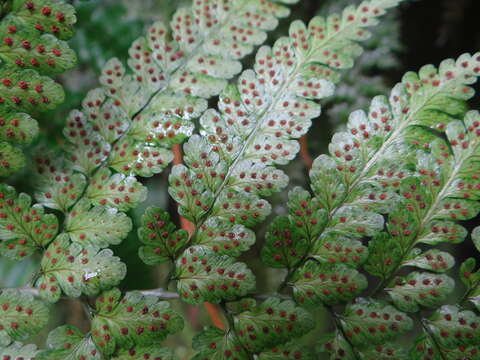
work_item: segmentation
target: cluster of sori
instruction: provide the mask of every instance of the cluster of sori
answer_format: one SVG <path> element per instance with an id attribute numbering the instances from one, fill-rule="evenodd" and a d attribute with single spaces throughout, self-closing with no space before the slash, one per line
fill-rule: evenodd
<path id="1" fill-rule="evenodd" d="M 345 131 L 334 135 L 327 154 L 316 159 L 310 172 L 311 191 L 296 187 L 289 192 L 288 215 L 273 218 L 260 251 L 264 266 L 281 269 L 284 279 L 272 295 L 258 294 L 254 272 L 238 258 L 256 242 L 255 226 L 270 216 L 272 207 L 266 198 L 287 188 L 289 178 L 279 167 L 295 159 L 300 147 L 298 141 L 320 114 L 320 100 L 332 96 L 344 70 L 351 68 L 362 52 L 361 42 L 370 38 L 369 30 L 388 9 L 397 6 L 402 0 L 368 0 L 326 17 L 316 16 L 307 24 L 295 20 L 289 27 L 289 36 L 279 38 L 272 47 L 263 46 L 257 51 L 253 69 L 242 71 L 240 60 L 262 43 L 297 0 L 194 0 L 192 6 L 177 10 L 169 27 L 157 22 L 131 46 L 128 70 L 116 58 L 105 64 L 100 80 L 102 87 L 88 92 L 81 109 L 72 111 L 66 122 L 63 152 L 38 151 L 33 162 L 35 206 L 30 196 L 0 184 L 0 254 L 16 260 L 35 254 L 41 257 L 40 267 L 27 287 L 0 290 L 0 356 L 7 359 L 174 359 L 174 351 L 160 344 L 170 334 L 182 331 L 184 319 L 167 301 L 174 297 L 194 306 L 207 303 L 223 313 L 224 323 L 206 328 L 192 339 L 196 360 L 268 360 L 321 358 L 342 359 L 418 359 L 445 360 L 478 359 L 480 342 L 480 274 L 472 257 L 460 265 L 458 287 L 462 281 L 465 294 L 455 299 L 454 258 L 442 244 L 456 244 L 467 238 L 469 232 L 457 222 L 474 218 L 480 210 L 479 193 L 480 113 L 467 110 L 466 101 L 473 96 L 472 84 L 480 73 L 480 54 L 466 55 L 406 74 L 388 97 L 376 96 L 367 111 L 356 111 L 350 114 Z M 138 229 L 139 257 L 148 265 L 171 263 L 167 281 L 174 291 L 163 289 L 122 293 L 117 287 L 128 270 L 110 248 L 125 239 L 133 227 L 127 212 L 146 199 L 148 191 L 139 179 L 160 173 L 174 160 L 173 147 L 183 143 L 184 158 L 170 169 L 168 193 L 177 202 L 180 216 L 190 226 L 178 230 L 167 211 L 152 206 L 145 211 Z M 73 9 L 56 0 L 14 1 L 5 20 L 67 37 L 65 26 L 74 22 Z M 50 34 L 27 40 L 12 30 L 12 44 L 20 44 L 8 59 L 45 72 L 67 67 L 60 59 L 74 60 L 67 47 Z M 50 332 L 45 350 L 20 343 L 46 326 L 51 306 L 63 297 L 81 298 L 91 321 L 88 334 L 68 324 Z M 31 109 L 61 100 L 57 85 L 32 70 L 19 69 L 37 80 L 3 83 L 10 93 L 3 103 Z M 296 339 L 316 330 L 312 312 L 323 306 L 331 316 L 334 331 L 324 334 L 316 350 L 304 346 Z M 474 230 L 469 237 L 480 249 L 480 230 Z M 217 108 L 209 108 L 209 98 L 218 96 Z"/>

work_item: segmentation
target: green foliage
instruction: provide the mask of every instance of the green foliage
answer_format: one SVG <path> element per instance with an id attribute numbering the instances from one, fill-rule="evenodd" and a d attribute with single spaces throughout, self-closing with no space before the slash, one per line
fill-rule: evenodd
<path id="1" fill-rule="evenodd" d="M 112 256 L 112 252 L 109 248 L 99 251 L 97 247 L 87 245 L 83 247 L 77 243 L 70 243 L 68 235 L 61 234 L 55 239 L 45 251 L 41 263 L 40 275 L 37 281 L 37 285 L 40 291 L 40 296 L 50 302 L 54 302 L 58 301 L 61 295 L 62 291 L 68 296 L 73 297 L 78 297 L 82 294 L 93 296 L 97 294 L 103 289 L 117 285 L 125 276 L 126 272 L 126 266 L 121 262 L 119 258 Z"/>
<path id="2" fill-rule="evenodd" d="M 25 288 L 0 290 L 0 354 L 7 360 L 20 357 L 42 359 L 174 359 L 175 354 L 161 343 L 169 336 L 182 331 L 185 320 L 167 300 L 178 299 L 193 306 L 205 304 L 217 327 L 208 326 L 193 336 L 194 359 L 243 360 L 318 359 L 304 343 L 320 340 L 318 350 L 332 359 L 478 359 L 479 335 L 480 274 L 474 257 L 456 265 L 450 246 L 470 239 L 479 251 L 480 229 L 469 234 L 460 221 L 473 219 L 480 211 L 479 175 L 480 113 L 467 110 L 467 101 L 475 94 L 471 86 L 480 74 L 480 54 L 465 55 L 406 74 L 388 96 L 374 96 L 368 111 L 352 111 L 344 131 L 334 134 L 327 153 L 316 158 L 309 175 L 311 192 L 296 186 L 288 192 L 287 209 L 276 208 L 266 199 L 285 190 L 290 181 L 282 166 L 291 162 L 300 150 L 298 139 L 305 135 L 321 111 L 320 101 L 332 95 L 345 72 L 363 52 L 360 43 L 370 38 L 369 28 L 402 0 L 370 0 L 346 8 L 343 13 L 314 18 L 307 24 L 296 20 L 289 26 L 289 35 L 257 50 L 253 68 L 242 72 L 241 59 L 261 45 L 296 0 L 198 0 L 174 13 L 170 27 L 157 21 L 130 48 L 127 68 L 115 57 L 104 64 L 99 87 L 88 92 L 79 109 L 68 115 L 60 150 L 41 149 L 31 164 L 36 203 L 7 185 L 0 185 L 0 253 L 15 260 L 31 255 L 42 260 Z M 73 9 L 56 0 L 12 1 L 9 8 L 19 19 L 6 15 L 1 21 L 15 21 L 28 28 L 43 20 L 45 33 L 16 48 L 20 33 L 12 32 L 12 56 L 21 56 L 33 66 L 10 73 L 15 66 L 0 67 L 15 82 L 0 81 L 5 93 L 6 131 L 1 139 L 24 144 L 33 140 L 37 130 L 27 112 L 46 110 L 62 101 L 62 89 L 43 75 L 67 68 L 74 57 L 62 41 L 72 35 Z M 138 223 L 138 256 L 147 265 L 171 266 L 162 289 L 123 292 L 118 288 L 128 268 L 110 249 L 128 237 L 136 222 L 129 213 L 149 198 L 144 179 L 168 170 L 168 192 L 178 205 L 179 218 L 157 206 L 148 206 Z M 89 331 L 65 324 L 49 332 L 46 349 L 39 350 L 17 343 L 39 332 L 48 322 L 48 303 L 58 302 L 63 296 L 83 303 Z M 249 266 L 257 256 L 284 280 L 267 295 L 259 294 L 256 286 L 264 281 Z M 39 40 L 47 44 L 36 73 L 31 57 Z M 264 241 L 256 247 L 257 225 L 271 219 Z M 458 266 L 463 295 L 457 296 L 454 274 Z M 210 108 L 213 96 L 219 96 L 216 108 Z M 323 308 L 332 321 L 316 313 Z M 28 76 L 28 84 L 21 84 L 20 76 Z M 12 61 L 6 51 L 2 61 Z M 55 69 L 49 64 L 55 56 Z"/>
<path id="3" fill-rule="evenodd" d="M 4 346 L 8 345 L 13 341 L 20 341 L 25 339 L 29 336 L 36 333 L 47 324 L 49 313 L 49 308 L 41 301 L 36 299 L 30 294 L 15 290 L 3 290 L 0 294 L 0 345 Z"/>
<path id="4" fill-rule="evenodd" d="M 180 315 L 172 311 L 168 302 L 160 301 L 154 296 L 144 296 L 137 292 L 129 292 L 122 298 L 119 289 L 114 289 L 103 293 L 98 298 L 96 304 L 96 312 L 92 322 L 92 328 L 93 340 L 105 355 L 112 355 L 117 348 L 129 349 L 136 345 L 145 346 L 152 345 L 162 340 L 169 334 L 183 330 L 183 320 Z"/>
<path id="5" fill-rule="evenodd" d="M 74 8 L 63 1 L 51 0 L 13 0 L 6 1 L 2 8 L 2 17 L 0 21 L 0 37 L 2 41 L 0 48 L 0 88 L 2 93 L 0 105 L 0 176 L 4 177 L 13 174 L 25 166 L 26 161 L 22 152 L 17 146 L 31 143 L 38 134 L 38 122 L 27 114 L 35 114 L 53 109 L 64 101 L 64 93 L 62 87 L 45 75 L 57 74 L 73 67 L 76 62 L 76 55 L 64 40 L 71 38 L 73 34 L 73 25 L 76 21 Z"/>
<path id="6" fill-rule="evenodd" d="M 54 238 L 58 231 L 58 221 L 55 215 L 51 214 L 45 214 L 43 206 L 37 205 L 31 206 L 31 197 L 23 193 L 17 196 L 15 189 L 5 184 L 0 184 L 0 207 L 2 211 L 0 214 L 0 235 L 1 237 L 0 246 L 2 250 L 2 254 L 14 259 L 18 259 L 30 255 L 37 249 L 45 248 Z"/>

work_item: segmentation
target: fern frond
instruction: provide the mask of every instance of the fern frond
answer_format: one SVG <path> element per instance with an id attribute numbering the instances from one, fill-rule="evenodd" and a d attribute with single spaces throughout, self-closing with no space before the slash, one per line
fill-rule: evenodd
<path id="1" fill-rule="evenodd" d="M 450 266 L 445 259 L 433 264 L 427 262 L 434 255 L 411 253 L 415 242 L 402 245 L 402 237 L 431 239 L 430 233 L 432 228 L 439 233 L 443 227 L 456 231 L 458 226 L 448 220 L 472 218 L 477 212 L 478 204 L 466 198 L 476 196 L 473 188 L 468 191 L 470 195 L 460 200 L 454 200 L 448 210 L 444 207 L 451 197 L 458 197 L 458 181 L 466 188 L 471 181 L 458 179 L 467 177 L 473 162 L 476 144 L 473 113 L 469 114 L 466 120 L 471 131 L 459 133 L 460 124 L 453 119 L 465 110 L 465 101 L 473 95 L 473 91 L 468 85 L 473 83 L 480 72 L 480 56 L 464 54 L 457 61 L 447 60 L 440 65 L 439 71 L 430 65 L 422 68 L 419 74 L 407 73 L 402 82 L 393 89 L 390 99 L 380 96 L 373 99 L 368 115 L 362 111 L 352 112 L 347 126 L 348 132 L 336 133 L 329 147 L 330 156 L 322 155 L 315 161 L 310 174 L 315 198 L 322 210 L 328 213 L 328 222 L 323 225 L 323 233 L 310 243 L 311 249 L 317 249 L 331 242 L 330 237 L 340 235 L 352 240 L 378 234 L 384 227 L 383 213 L 391 212 L 389 227 L 397 227 L 389 233 L 398 239 L 388 243 L 384 238 L 374 238 L 370 246 L 370 257 L 367 268 L 383 278 L 390 276 L 380 271 L 390 271 L 397 266 L 419 264 L 423 267 L 446 269 Z M 427 155 L 418 150 L 418 158 L 422 159 L 418 177 L 410 169 L 418 160 L 408 155 L 409 147 L 433 141 L 434 137 L 421 128 L 433 128 L 446 131 L 449 138 L 463 136 L 464 151 L 456 150 L 455 161 L 445 158 L 446 147 L 441 152 L 441 140 L 435 140 L 436 147 Z M 431 166 L 444 167 L 445 171 L 432 173 L 441 177 L 440 182 L 428 181 L 429 186 L 422 185 L 433 169 L 428 167 L 425 158 L 437 156 L 428 162 Z M 400 195 L 417 204 L 414 209 L 409 205 L 398 211 L 394 211 L 400 200 Z M 418 192 L 422 192 L 421 196 L 403 191 L 408 186 Z M 388 259 L 384 259 L 383 244 L 389 245 Z M 459 241 L 458 236 L 465 232 L 457 231 L 452 240 Z M 382 262 L 388 266 L 381 268 L 377 266 Z M 468 144 L 468 136 L 472 137 L 472 143 Z M 303 259 L 315 256 L 313 252 Z M 404 220 L 396 219 L 398 213 Z M 433 194 L 424 194 L 430 190 Z"/>
<path id="2" fill-rule="evenodd" d="M 29 144 L 38 135 L 38 122 L 27 114 L 34 114 L 55 108 L 63 102 L 64 94 L 62 87 L 45 75 L 57 74 L 73 67 L 76 62 L 76 55 L 64 40 L 71 38 L 73 34 L 73 26 L 76 21 L 74 8 L 63 1 L 41 0 L 15 0 L 6 5 L 7 13 L 3 14 L 0 24 L 0 89 L 2 93 L 0 100 L 0 176 L 7 176 L 20 170 L 25 164 L 24 154 L 15 145 Z"/>
<path id="3" fill-rule="evenodd" d="M 299 147 L 296 140 L 307 131 L 311 124 L 311 120 L 320 114 L 320 107 L 315 101 L 331 95 L 341 69 L 349 68 L 362 49 L 356 42 L 369 38 L 365 28 L 377 24 L 377 18 L 385 13 L 386 9 L 396 5 L 399 1 L 372 0 L 364 3 L 358 8 L 348 7 L 342 15 L 332 15 L 326 19 L 319 17 L 314 18 L 307 27 L 297 20 L 290 26 L 290 37 L 279 39 L 272 48 L 263 46 L 257 54 L 254 70 L 247 70 L 241 74 L 237 85 L 230 85 L 222 92 L 218 106 L 220 112 L 210 109 L 201 117 L 201 135 L 193 135 L 185 145 L 185 165 L 175 165 L 170 176 L 170 195 L 180 204 L 180 214 L 196 224 L 196 232 L 191 241 L 194 246 L 204 237 L 205 224 L 213 221 L 225 228 L 242 226 L 246 229 L 263 220 L 270 212 L 271 206 L 263 197 L 281 190 L 287 183 L 286 175 L 274 166 L 286 164 L 296 156 Z"/>

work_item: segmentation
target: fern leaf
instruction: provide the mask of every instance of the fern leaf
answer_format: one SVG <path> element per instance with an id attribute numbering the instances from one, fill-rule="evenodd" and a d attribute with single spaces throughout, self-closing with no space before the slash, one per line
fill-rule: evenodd
<path id="1" fill-rule="evenodd" d="M 172 350 L 164 348 L 158 347 L 158 345 L 151 346 L 138 346 L 128 350 L 123 350 L 119 351 L 117 355 L 111 358 L 113 360 L 126 360 L 147 359 L 176 360 L 176 358 Z"/>
<path id="2" fill-rule="evenodd" d="M 440 346 L 428 335 L 423 335 L 418 338 L 415 343 L 410 352 L 410 356 L 413 358 L 421 358 L 427 356 L 433 360 L 459 360 L 466 359 L 478 360 L 480 354 L 477 346 L 467 347 L 462 346 L 454 348 L 447 348 Z"/>
<path id="3" fill-rule="evenodd" d="M 404 313 L 397 310 L 392 306 L 376 301 L 362 298 L 355 300 L 355 303 L 348 305 L 341 320 L 341 324 L 351 343 L 357 347 L 361 347 L 367 344 L 372 345 L 381 345 L 409 331 L 413 328 L 413 321 Z"/>
<path id="4" fill-rule="evenodd" d="M 250 352 L 258 352 L 276 345 L 282 344 L 293 338 L 299 337 L 305 334 L 314 328 L 314 322 L 308 312 L 302 308 L 296 306 L 293 301 L 282 301 L 277 298 L 269 298 L 254 309 L 243 312 L 234 317 L 235 330 L 239 339 L 245 348 Z"/>
<path id="5" fill-rule="evenodd" d="M 455 262 L 453 257 L 448 253 L 439 250 L 433 249 L 428 250 L 422 253 L 421 249 L 415 247 L 411 252 L 408 257 L 403 263 L 404 266 L 413 266 L 419 268 L 424 269 L 435 272 L 445 272 L 451 268 L 452 268 Z"/>
<path id="6" fill-rule="evenodd" d="M 193 304 L 197 304 L 206 301 L 213 303 L 218 303 L 223 300 L 231 300 L 245 295 L 254 290 L 255 286 L 255 278 L 251 271 L 242 263 L 236 263 L 234 258 L 224 255 L 217 255 L 212 250 L 194 246 L 187 249 L 177 260 L 175 278 L 178 280 L 177 285 L 177 290 L 181 297 L 184 301 Z"/>
<path id="7" fill-rule="evenodd" d="M 291 341 L 283 345 L 273 347 L 267 351 L 261 352 L 258 356 L 258 360 L 294 360 L 298 359 L 309 360 L 313 360 L 314 358 L 313 354 L 301 344 L 295 341 Z"/>
<path id="8" fill-rule="evenodd" d="M 472 201 L 476 195 L 474 186 L 470 181 L 475 162 L 477 113 L 469 112 L 465 120 L 465 128 L 454 118 L 464 113 L 465 101 L 473 95 L 473 91 L 468 85 L 474 82 L 478 73 L 480 55 L 464 54 L 457 61 L 449 60 L 443 61 L 438 70 L 432 66 L 424 66 L 418 75 L 411 73 L 405 75 L 402 82 L 393 89 L 390 99 L 380 96 L 373 99 L 368 115 L 362 111 L 351 113 L 346 132 L 336 133 L 329 147 L 330 156 L 323 155 L 316 159 L 310 174 L 316 201 L 327 211 L 329 220 L 320 236 L 312 242 L 312 249 L 319 249 L 328 237 L 340 235 L 352 240 L 358 240 L 366 236 L 376 236 L 384 227 L 383 213 L 391 213 L 388 228 L 390 236 L 397 239 L 386 242 L 386 235 L 379 235 L 371 242 L 367 270 L 385 279 L 390 277 L 400 266 L 413 265 L 436 271 L 448 270 L 453 264 L 453 258 L 447 254 L 428 251 L 422 254 L 412 251 L 416 242 L 435 243 L 444 239 L 453 242 L 462 241 L 466 231 L 450 220 L 469 219 L 477 214 L 479 205 Z M 461 150 L 454 150 L 454 154 L 449 155 L 444 143 L 428 134 L 421 126 L 445 130 L 450 141 L 461 142 Z M 433 141 L 428 147 L 431 152 L 418 151 L 416 157 L 408 156 L 409 142 L 414 146 L 423 140 Z M 411 170 L 411 163 L 418 164 L 419 176 L 414 176 Z M 409 204 L 400 210 L 395 210 L 398 204 Z M 435 174 L 439 179 L 429 179 L 428 174 Z M 433 117 L 439 112 L 444 114 L 440 117 Z M 404 157 L 399 162 L 399 154 Z M 405 198 L 400 200 L 399 193 Z"/>
<path id="9" fill-rule="evenodd" d="M 125 264 L 121 263 L 117 257 L 112 257 L 112 250 L 106 249 L 99 252 L 98 248 L 89 246 L 83 247 L 77 243 L 70 243 L 67 235 L 60 235 L 53 241 L 44 253 L 41 263 L 41 274 L 36 284 L 39 289 L 40 296 L 50 302 L 54 302 L 58 301 L 61 295 L 62 291 L 68 296 L 73 297 L 78 297 L 82 294 L 92 296 L 97 294 L 102 290 L 116 285 L 126 276 L 126 268 Z"/>
<path id="10" fill-rule="evenodd" d="M 43 206 L 37 205 L 31 206 L 31 198 L 26 194 L 22 193 L 17 196 L 15 189 L 5 184 L 0 184 L 0 204 L 1 208 L 0 217 L 0 247 L 2 254 L 14 259 L 18 259 L 32 254 L 37 249 L 45 248 L 54 238 L 58 231 L 58 220 L 56 216 L 52 214 L 45 214 Z"/>
<path id="11" fill-rule="evenodd" d="M 295 300 L 302 304 L 313 305 L 320 303 L 333 304 L 350 301 L 367 287 L 367 278 L 354 269 L 342 264 L 335 265 L 319 263 L 315 261 L 308 261 L 294 273 L 289 284 L 293 289 Z"/>
<path id="12" fill-rule="evenodd" d="M 311 124 L 311 120 L 319 115 L 320 107 L 315 101 L 331 95 L 333 91 L 334 69 L 328 70 L 317 63 L 324 52 L 330 52 L 335 59 L 342 52 L 342 58 L 338 60 L 338 68 L 350 67 L 354 57 L 359 55 L 359 46 L 354 42 L 369 36 L 362 30 L 376 23 L 376 18 L 384 13 L 387 8 L 397 5 L 399 1 L 387 2 L 374 0 L 364 4 L 366 12 L 360 8 L 353 10 L 363 14 L 365 21 L 359 18 L 349 23 L 347 10 L 335 27 L 322 29 L 317 24 L 325 20 L 314 18 L 307 29 L 301 22 L 294 22 L 290 28 L 290 37 L 279 39 L 272 48 L 262 47 L 257 54 L 254 70 L 246 70 L 240 75 L 237 85 L 228 85 L 221 94 L 217 111 L 212 109 L 206 111 L 200 120 L 202 137 L 192 136 L 185 145 L 185 165 L 175 165 L 169 178 L 170 184 L 169 193 L 179 203 L 181 215 L 192 221 L 199 229 L 208 221 L 214 221 L 231 227 L 240 224 L 250 227 L 263 220 L 271 212 L 271 206 L 262 197 L 281 190 L 286 184 L 286 176 L 273 166 L 287 163 L 297 155 L 299 147 L 296 139 L 305 134 Z M 328 20 L 329 24 L 337 17 L 333 15 Z M 198 243 L 194 236 L 192 244 Z M 321 32 L 329 33 L 326 38 Z M 335 42 L 341 44 L 336 48 Z"/>
<path id="13" fill-rule="evenodd" d="M 104 355 L 112 355 L 117 347 L 128 350 L 137 345 L 147 346 L 155 344 L 163 339 L 168 335 L 183 330 L 183 320 L 180 315 L 172 310 L 168 302 L 160 301 L 156 296 L 144 296 L 137 292 L 131 292 L 122 297 L 118 288 L 102 293 L 96 301 L 96 314 L 92 322 L 92 332 L 94 342 Z"/>
<path id="14" fill-rule="evenodd" d="M 291 268 L 300 262 L 307 253 L 309 248 L 309 243 L 307 239 L 301 236 L 300 232 L 295 226 L 291 224 L 290 219 L 285 216 L 275 218 L 270 226 L 270 230 L 266 235 L 265 246 L 262 250 L 262 259 L 264 263 L 274 268 Z"/>
<path id="15" fill-rule="evenodd" d="M 34 158 L 34 169 L 33 180 L 36 189 L 35 196 L 39 204 L 49 208 L 59 210 L 65 213 L 70 207 L 76 203 L 81 196 L 87 184 L 85 176 L 75 172 L 66 165 L 63 158 L 47 152 L 47 155 L 39 155 Z M 39 153 L 44 153 L 47 151 L 43 149 Z"/>
<path id="16" fill-rule="evenodd" d="M 117 173 L 112 175 L 111 171 L 106 168 L 102 168 L 91 180 L 85 195 L 93 204 L 111 207 L 123 211 L 127 211 L 146 199 L 146 188 L 132 176 L 127 176 Z"/>
<path id="17" fill-rule="evenodd" d="M 283 11 L 261 14 L 263 6 L 274 6 L 271 1 L 250 0 L 246 1 L 233 1 L 230 5 L 219 2 L 214 6 L 207 1 L 196 2 L 189 8 L 182 8 L 174 15 L 170 31 L 164 24 L 157 22 L 150 27 L 146 36 L 135 40 L 130 50 L 130 74 L 116 58 L 105 64 L 100 81 L 103 87 L 90 92 L 84 102 L 82 112 L 73 112 L 66 136 L 75 146 L 66 148 L 75 163 L 81 162 L 80 171 L 91 172 L 103 164 L 127 175 L 151 176 L 162 171 L 174 157 L 167 149 L 171 144 L 179 143 L 192 134 L 193 126 L 192 119 L 199 116 L 206 108 L 206 99 L 219 93 L 226 85 L 226 81 L 242 70 L 238 60 L 253 50 L 253 46 L 265 40 L 265 31 L 276 28 L 277 18 L 288 15 L 288 9 L 274 5 Z M 89 139 L 87 146 L 99 149 L 89 162 L 87 158 L 79 162 L 77 151 L 85 139 Z M 225 46 L 232 46 L 238 50 L 225 53 Z M 238 34 L 229 34 L 233 27 Z M 258 18 L 256 25 L 251 22 Z M 235 25 L 230 24 L 235 18 Z"/>
<path id="18" fill-rule="evenodd" d="M 15 290 L 4 290 L 0 292 L 0 346 L 8 346 L 13 341 L 22 341 L 28 337 L 36 334 L 48 323 L 49 315 L 49 308 L 41 301 L 35 298 L 30 294 Z"/>
<path id="19" fill-rule="evenodd" d="M 2 40 L 0 47 L 0 86 L 2 93 L 0 104 L 0 140 L 5 141 L 0 143 L 0 151 L 3 159 L 0 165 L 0 176 L 7 176 L 20 170 L 25 164 L 24 157 L 20 149 L 8 143 L 26 144 L 31 142 L 36 136 L 38 132 L 38 125 L 36 121 L 24 112 L 35 113 L 52 109 L 62 102 L 64 97 L 63 89 L 49 78 L 41 75 L 57 74 L 73 67 L 76 62 L 76 55 L 64 40 L 69 39 L 73 34 L 73 25 L 76 21 L 74 8 L 62 1 L 42 0 L 16 0 L 10 1 L 0 23 L 0 36 Z"/>
<path id="20" fill-rule="evenodd" d="M 329 359 L 334 360 L 338 359 L 353 360 L 405 360 L 410 359 L 403 348 L 395 344 L 386 343 L 381 345 L 372 346 L 368 346 L 368 344 L 364 344 L 362 348 L 358 349 L 346 340 L 345 336 L 339 330 L 334 333 L 329 335 L 322 341 L 320 349 L 321 352 L 325 352 L 330 354 Z"/>
<path id="21" fill-rule="evenodd" d="M 0 176 L 5 177 L 10 175 L 18 171 L 24 167 L 26 163 L 25 157 L 22 151 L 18 148 L 14 146 L 7 142 L 0 142 L 0 154 L 1 158 L 0 169 Z"/>
<path id="22" fill-rule="evenodd" d="M 446 348 L 453 348 L 462 346 L 466 347 L 476 345 L 480 345 L 480 334 L 478 330 L 480 323 L 480 317 L 471 311 L 462 311 L 456 306 L 445 305 L 434 313 L 430 319 L 427 322 L 428 327 L 439 345 Z"/>
<path id="23" fill-rule="evenodd" d="M 406 276 L 405 278 L 396 280 L 396 286 L 387 290 L 396 307 L 403 311 L 410 312 L 416 312 L 420 310 L 420 306 L 429 307 L 434 307 L 443 303 L 447 297 L 454 289 L 454 280 L 443 274 L 436 274 L 413 272 Z"/>
<path id="24" fill-rule="evenodd" d="M 188 237 L 188 233 L 183 230 L 176 230 L 175 225 L 171 222 L 169 213 L 159 208 L 149 207 L 142 216 L 142 225 L 138 230 L 138 236 L 144 245 L 139 250 L 140 257 L 145 263 L 150 265 L 157 264 L 170 260 L 174 260 L 178 254 L 179 250 L 183 248 L 187 241 Z"/>
<path id="25" fill-rule="evenodd" d="M 89 245 L 101 248 L 119 244 L 126 237 L 132 228 L 132 221 L 126 214 L 117 211 L 113 208 L 108 208 L 100 206 L 95 206 L 92 208 L 88 199 L 82 198 L 72 209 L 67 215 L 65 222 L 65 233 L 69 235 L 71 241 L 85 246 Z"/>
<path id="26" fill-rule="evenodd" d="M 203 247 L 213 250 L 216 253 L 220 255 L 227 255 L 235 257 L 248 250 L 255 243 L 255 236 L 254 232 L 243 225 L 237 224 L 233 226 L 227 223 L 221 221 L 217 218 L 211 218 L 202 225 L 197 234 L 196 241 L 196 246 Z"/>
<path id="27" fill-rule="evenodd" d="M 463 282 L 467 287 L 466 299 L 471 302 L 480 310 L 480 270 L 474 271 L 476 267 L 476 262 L 475 258 L 469 258 L 461 265 L 460 270 L 460 277 Z M 472 240 L 478 251 L 480 251 L 480 227 L 476 227 L 472 232 Z"/>
<path id="28" fill-rule="evenodd" d="M 39 360 L 69 360 L 86 359 L 99 360 L 103 359 L 101 352 L 99 352 L 90 335 L 85 335 L 82 331 L 75 327 L 70 325 L 66 325 L 57 328 L 50 332 L 47 339 L 47 350 L 40 351 L 35 358 Z"/>
<path id="29" fill-rule="evenodd" d="M 475 125 L 479 123 L 480 115 L 474 111 L 470 111 L 466 115 L 463 123 L 459 121 L 452 121 L 445 126 L 446 133 L 449 145 L 438 139 L 429 144 L 430 153 L 418 152 L 416 161 L 419 176 L 405 183 L 402 193 L 404 199 L 397 211 L 391 215 L 387 226 L 390 234 L 398 244 L 400 256 L 395 260 L 391 271 L 395 271 L 402 266 L 408 265 L 439 272 L 445 271 L 453 266 L 454 260 L 449 254 L 435 250 L 429 250 L 423 253 L 413 247 L 419 243 L 435 244 L 444 241 L 456 243 L 463 240 L 466 234 L 465 229 L 452 221 L 469 219 L 475 216 L 480 210 L 475 182 L 478 155 L 480 151 L 479 143 Z M 448 145 L 453 149 L 449 151 Z"/>
<path id="30" fill-rule="evenodd" d="M 248 359 L 248 353 L 242 346 L 235 334 L 235 332 L 225 332 L 217 328 L 211 327 L 207 327 L 207 328 L 195 336 L 192 341 L 193 349 L 197 351 L 197 354 L 192 358 L 195 360 L 225 360 L 231 358 L 244 359 Z"/>
<path id="31" fill-rule="evenodd" d="M 27 360 L 31 360 L 35 359 L 38 354 L 38 351 L 36 346 L 32 344 L 24 345 L 18 342 L 16 342 L 6 347 L 0 347 L 0 356 L 7 359 L 16 360 L 21 360 L 19 359 Z"/>
<path id="32" fill-rule="evenodd" d="M 36 31 L 41 34 L 45 33 L 54 35 L 58 38 L 64 40 L 70 39 L 73 35 L 73 26 L 76 21 L 75 12 L 72 6 L 61 1 L 43 0 L 13 0 L 12 5 L 11 14 L 3 21 L 17 21 L 32 31 Z"/>

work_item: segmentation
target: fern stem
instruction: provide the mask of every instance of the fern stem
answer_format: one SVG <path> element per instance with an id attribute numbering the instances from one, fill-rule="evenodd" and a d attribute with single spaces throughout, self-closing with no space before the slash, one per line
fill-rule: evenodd
<path id="1" fill-rule="evenodd" d="M 219 313 L 214 305 L 210 303 L 206 302 L 203 305 L 209 316 L 211 321 L 214 325 L 216 327 L 223 330 L 226 329 L 222 321 Z M 174 156 L 173 164 L 178 165 L 183 163 L 183 159 L 181 145 L 175 144 L 172 149 Z M 182 216 L 180 216 L 180 224 L 182 229 L 188 231 L 190 238 L 194 232 L 194 227 L 193 223 L 192 223 Z M 195 321 L 199 319 L 191 319 Z M 198 315 L 198 312 L 195 314 Z"/>
<path id="2" fill-rule="evenodd" d="M 300 145 L 300 156 L 303 162 L 306 169 L 309 170 L 311 169 L 313 164 L 313 160 L 309 152 L 308 147 L 308 137 L 309 136 L 305 135 L 301 137 L 299 141 Z"/>

